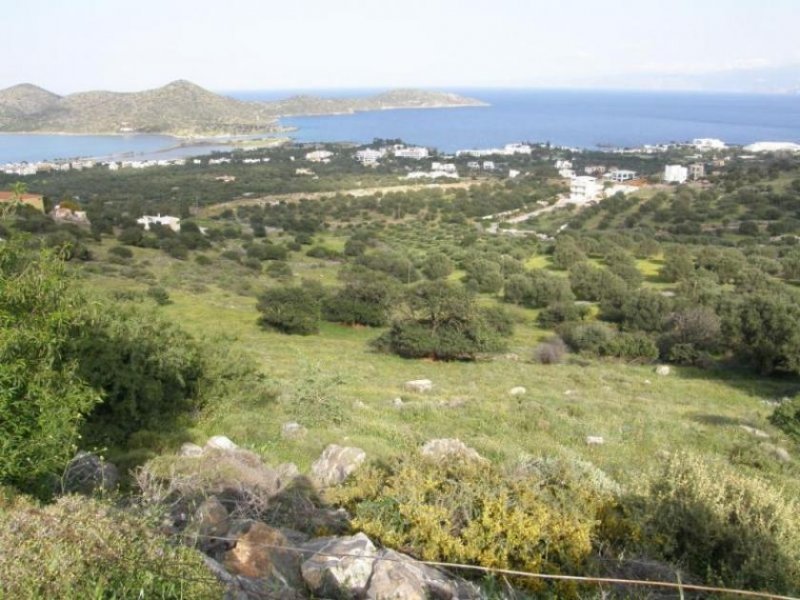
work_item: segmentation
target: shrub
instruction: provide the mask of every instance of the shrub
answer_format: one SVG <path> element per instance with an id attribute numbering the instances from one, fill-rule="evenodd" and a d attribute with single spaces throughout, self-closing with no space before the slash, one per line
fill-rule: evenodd
<path id="1" fill-rule="evenodd" d="M 550 274 L 543 270 L 537 270 L 530 273 L 512 275 L 507 282 L 504 293 L 505 300 L 531 308 L 542 308 L 554 303 L 572 303 L 575 298 L 567 281 L 562 277 Z"/>
<path id="2" fill-rule="evenodd" d="M 153 286 L 147 289 L 147 295 L 155 301 L 159 305 L 166 305 L 171 303 L 168 291 L 164 288 L 159 286 Z"/>
<path id="3" fill-rule="evenodd" d="M 533 358 L 535 362 L 545 365 L 558 364 L 562 362 L 567 352 L 567 347 L 563 340 L 558 336 L 554 336 L 543 342 L 537 345 L 533 351 Z"/>
<path id="4" fill-rule="evenodd" d="M 695 307 L 671 314 L 667 320 L 664 333 L 659 340 L 660 353 L 664 359 L 683 364 L 697 364 L 703 361 L 709 352 L 713 352 L 719 344 L 721 336 L 721 323 L 719 318 L 712 309 L 705 307 Z"/>
<path id="5" fill-rule="evenodd" d="M 359 271 L 345 274 L 346 281 L 345 286 L 323 301 L 323 310 L 326 320 L 349 324 L 358 324 L 370 326 L 383 326 L 388 322 L 391 310 L 398 295 L 397 285 L 394 280 L 382 274 Z"/>
<path id="6" fill-rule="evenodd" d="M 784 400 L 774 411 L 770 418 L 770 422 L 800 443 L 800 396 L 790 400 Z"/>
<path id="7" fill-rule="evenodd" d="M 423 273 L 427 278 L 432 280 L 439 279 L 446 279 L 453 271 L 454 265 L 448 256 L 440 252 L 431 252 L 426 258 L 422 268 Z"/>
<path id="8" fill-rule="evenodd" d="M 590 556 L 592 538 L 598 512 L 607 497 L 567 471 L 556 473 L 526 470 L 511 474 L 485 462 L 448 461 L 437 462 L 416 458 L 408 460 L 395 460 L 384 466 L 370 466 L 359 471 L 350 483 L 333 492 L 333 499 L 343 503 L 350 513 L 355 515 L 352 526 L 388 546 L 401 548 L 424 560 L 467 563 L 491 567 L 550 573 L 583 572 Z M 517 582 L 543 592 L 546 586 L 540 581 L 528 579 Z M 575 594 L 574 587 L 559 587 L 559 598 Z"/>
<path id="9" fill-rule="evenodd" d="M 495 293 L 499 292 L 503 285 L 503 278 L 499 264 L 493 261 L 485 259 L 479 259 L 468 262 L 465 266 L 466 274 L 464 281 L 468 286 L 476 291 L 483 293 Z"/>
<path id="10" fill-rule="evenodd" d="M 125 260 L 133 258 L 133 252 L 128 247 L 124 246 L 115 246 L 110 248 L 108 252 L 111 255 Z"/>
<path id="11" fill-rule="evenodd" d="M 31 257 L 17 244 L 7 242 L 0 245 L 0 482 L 32 489 L 47 475 L 60 470 L 74 453 L 83 417 L 101 398 L 77 376 L 77 365 L 70 360 L 69 345 L 83 322 L 81 311 L 85 301 L 76 291 L 64 270 L 64 264 L 47 250 Z"/>
<path id="12" fill-rule="evenodd" d="M 696 457 L 678 454 L 668 461 L 651 485 L 644 522 L 648 542 L 666 559 L 683 563 L 696 575 L 730 586 L 794 595 L 800 591 L 800 522 L 797 518 L 799 506 L 763 482 L 740 474 L 722 464 L 708 462 Z"/>
<path id="13" fill-rule="evenodd" d="M 198 265 L 203 266 L 208 266 L 212 264 L 214 262 L 207 256 L 202 254 L 198 254 L 195 258 L 195 261 Z"/>
<path id="14" fill-rule="evenodd" d="M 285 333 L 292 334 L 308 335 L 318 333 L 319 329 L 321 307 L 319 298 L 304 286 L 294 286 L 268 289 L 258 297 L 257 309 L 261 314 L 259 321 L 261 325 L 273 328 Z"/>
<path id="15" fill-rule="evenodd" d="M 266 272 L 270 277 L 282 281 L 290 280 L 293 276 L 293 272 L 289 263 L 284 261 L 273 261 L 266 267 Z"/>
<path id="16" fill-rule="evenodd" d="M 655 341 L 645 333 L 641 332 L 623 332 L 618 334 L 610 341 L 605 350 L 606 355 L 631 361 L 638 362 L 650 362 L 656 360 L 659 355 L 658 347 Z"/>
<path id="17" fill-rule="evenodd" d="M 158 534 L 143 520 L 96 501 L 75 496 L 60 498 L 57 503 L 41 508 L 19 497 L 10 507 L 0 507 L 0 578 L 4 596 L 22 599 L 55 598 L 147 598 L 176 599 L 188 598 L 209 599 L 222 597 L 223 589 L 206 567 L 200 553 L 173 543 Z"/>
<path id="18" fill-rule="evenodd" d="M 590 311 L 589 307 L 571 302 L 559 302 L 550 305 L 541 311 L 537 318 L 538 323 L 543 327 L 553 327 L 565 322 L 582 320 L 587 317 Z"/>
<path id="19" fill-rule="evenodd" d="M 580 322 L 576 323 L 566 323 L 557 329 L 563 340 L 569 348 L 575 352 L 583 353 L 597 356 L 601 356 L 607 353 L 609 345 L 617 333 L 607 325 L 600 322 Z"/>
<path id="20" fill-rule="evenodd" d="M 341 253 L 333 249 L 323 246 L 315 246 L 307 250 L 306 255 L 310 257 L 315 258 L 327 260 L 336 260 L 341 258 Z"/>
<path id="21" fill-rule="evenodd" d="M 567 270 L 577 263 L 586 260 L 586 255 L 578 246 L 574 239 L 563 235 L 558 237 L 553 249 L 552 260 L 554 266 L 558 269 Z"/>

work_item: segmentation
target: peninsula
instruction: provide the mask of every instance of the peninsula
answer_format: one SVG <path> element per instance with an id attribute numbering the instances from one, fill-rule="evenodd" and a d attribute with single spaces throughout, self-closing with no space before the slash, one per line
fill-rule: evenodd
<path id="1" fill-rule="evenodd" d="M 0 91 L 0 132 L 92 134 L 155 133 L 184 137 L 238 135 L 275 131 L 279 129 L 277 119 L 283 116 L 338 114 L 375 110 L 480 106 L 485 104 L 477 100 L 449 93 L 415 90 L 396 90 L 364 98 L 327 98 L 312 96 L 298 96 L 271 102 L 243 101 L 214 93 L 188 81 L 179 80 L 157 89 L 127 93 L 103 91 L 90 91 L 61 96 L 31 84 L 20 84 Z"/>

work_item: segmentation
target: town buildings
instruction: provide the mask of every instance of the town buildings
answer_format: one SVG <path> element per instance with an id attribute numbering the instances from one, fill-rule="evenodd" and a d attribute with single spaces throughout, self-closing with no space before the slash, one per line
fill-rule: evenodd
<path id="1" fill-rule="evenodd" d="M 689 172 L 687 168 L 681 165 L 667 165 L 665 168 L 663 178 L 666 183 L 684 184 L 688 179 L 688 174 Z"/>
<path id="2" fill-rule="evenodd" d="M 145 215 L 137 220 L 137 224 L 142 225 L 146 231 L 150 230 L 151 225 L 158 225 L 167 227 L 173 231 L 178 232 L 180 231 L 180 218 L 158 214 L 157 216 L 149 216 Z"/>

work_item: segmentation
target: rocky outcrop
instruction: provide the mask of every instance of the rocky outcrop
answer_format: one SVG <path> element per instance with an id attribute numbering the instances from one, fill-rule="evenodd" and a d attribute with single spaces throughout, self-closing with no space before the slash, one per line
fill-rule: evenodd
<path id="1" fill-rule="evenodd" d="M 428 379 L 421 379 L 408 381 L 404 384 L 404 389 L 411 392 L 420 393 L 425 393 L 431 391 L 433 388 L 433 382 Z"/>

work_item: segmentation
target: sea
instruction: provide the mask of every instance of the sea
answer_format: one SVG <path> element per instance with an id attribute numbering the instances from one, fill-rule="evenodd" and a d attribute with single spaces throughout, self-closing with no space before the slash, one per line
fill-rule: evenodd
<path id="1" fill-rule="evenodd" d="M 699 137 L 719 138 L 730 144 L 747 144 L 759 141 L 784 141 L 800 143 L 800 96 L 703 93 L 554 90 L 453 89 L 447 90 L 484 101 L 489 106 L 454 108 L 389 110 L 342 115 L 283 118 L 280 123 L 296 129 L 289 135 L 299 142 L 343 142 L 370 143 L 376 138 L 397 139 L 450 152 L 460 149 L 495 147 L 512 142 L 548 142 L 554 145 L 588 149 L 628 147 L 690 140 Z M 105 136 L 0 134 L 0 163 L 82 157 L 154 159 L 193 156 L 226 149 L 212 140 L 201 146 L 181 145 L 180 140 L 167 136 L 145 135 Z M 364 96 L 381 90 L 282 90 L 223 92 L 243 100 L 274 100 L 300 94 L 340 97 Z"/>

